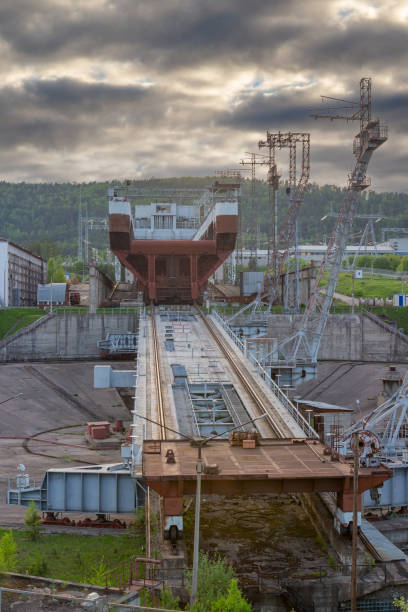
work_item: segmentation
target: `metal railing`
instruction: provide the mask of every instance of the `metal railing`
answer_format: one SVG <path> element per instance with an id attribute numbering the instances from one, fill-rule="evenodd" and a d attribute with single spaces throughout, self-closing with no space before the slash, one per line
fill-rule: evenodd
<path id="1" fill-rule="evenodd" d="M 146 308 L 143 304 L 142 306 L 125 307 L 101 307 L 96 309 L 96 314 L 110 314 L 114 315 L 129 314 L 140 314 L 140 316 L 145 316 Z M 89 313 L 89 306 L 79 306 L 71 307 L 59 306 L 54 308 L 53 309 L 53 314 L 61 316 L 72 315 L 81 315 Z"/>
<path id="2" fill-rule="evenodd" d="M 397 328 L 384 321 L 378 316 L 366 310 L 362 310 L 362 314 L 377 324 L 385 330 L 395 335 L 403 341 L 408 343 L 408 336 Z"/>
<path id="3" fill-rule="evenodd" d="M 244 343 L 235 333 L 224 319 L 219 315 L 217 311 L 213 311 L 212 315 L 216 321 L 220 324 L 223 329 L 240 350 L 245 357 L 254 365 L 258 373 L 266 383 L 277 398 L 293 418 L 299 427 L 303 430 L 307 437 L 312 438 L 319 438 L 318 434 L 311 426 L 291 401 L 287 395 L 270 376 L 253 354 L 245 355 L 245 347 Z"/>
<path id="4" fill-rule="evenodd" d="M 161 610 L 161 612 L 178 612 L 172 609 L 143 606 L 123 603 L 119 601 L 108 600 L 106 595 L 101 596 L 95 601 L 83 597 L 50 593 L 52 594 L 36 591 L 0 587 L 0 612 L 10 608 L 6 600 L 18 596 L 24 599 L 27 605 L 26 609 L 37 609 L 42 600 L 63 605 L 65 603 L 69 605 L 77 603 L 79 607 L 95 612 L 106 612 L 125 609 L 143 611 L 149 612 Z"/>
<path id="5" fill-rule="evenodd" d="M 374 276 L 387 277 L 393 279 L 408 279 L 408 272 L 404 271 L 399 271 L 388 269 L 380 269 L 368 267 L 363 267 L 358 265 L 357 262 L 356 268 L 363 271 L 363 275 L 368 276 Z M 341 271 L 347 273 L 351 274 L 352 271 L 348 267 L 343 267 Z M 360 256 L 364 256 L 366 252 L 360 252 Z"/>

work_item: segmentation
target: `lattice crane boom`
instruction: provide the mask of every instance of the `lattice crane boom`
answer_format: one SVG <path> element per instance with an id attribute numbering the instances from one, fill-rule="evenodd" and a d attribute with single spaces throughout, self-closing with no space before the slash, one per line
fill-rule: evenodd
<path id="1" fill-rule="evenodd" d="M 400 387 L 382 404 L 376 408 L 370 413 L 356 422 L 344 432 L 339 441 L 339 450 L 342 454 L 346 454 L 351 448 L 352 436 L 357 432 L 365 430 L 374 433 L 378 437 L 380 444 L 382 458 L 399 457 L 406 451 L 406 442 L 408 427 L 408 371 L 407 371 Z"/>
<path id="2" fill-rule="evenodd" d="M 321 340 L 326 324 L 346 247 L 347 240 L 357 208 L 360 192 L 370 184 L 366 177 L 367 167 L 374 151 L 387 140 L 387 127 L 380 125 L 379 120 L 371 120 L 371 80 L 365 78 L 360 80 L 360 111 L 342 118 L 360 121 L 360 131 L 354 142 L 353 150 L 356 157 L 355 167 L 349 178 L 347 190 L 342 208 L 338 216 L 334 232 L 328 244 L 326 254 L 322 261 L 317 275 L 315 287 L 303 316 L 299 330 L 279 344 L 280 359 L 293 364 L 305 362 L 316 363 Z M 324 275 L 328 275 L 329 279 L 322 294 L 322 281 Z M 336 118 L 338 115 L 318 115 L 327 118 Z"/>

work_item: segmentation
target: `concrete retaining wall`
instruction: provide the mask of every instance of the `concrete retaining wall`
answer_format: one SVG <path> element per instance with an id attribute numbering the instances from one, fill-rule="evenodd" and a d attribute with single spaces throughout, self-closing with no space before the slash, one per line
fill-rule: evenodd
<path id="1" fill-rule="evenodd" d="M 397 335 L 386 329 L 363 314 L 334 315 L 329 316 L 326 328 L 322 340 L 318 356 L 319 360 L 370 361 L 377 361 L 381 362 L 405 360 L 408 356 L 408 339 L 401 334 Z M 301 315 L 274 315 L 270 317 L 269 328 L 269 336 L 283 340 L 296 330 L 300 323 Z"/>
<path id="2" fill-rule="evenodd" d="M 0 342 L 0 361 L 28 361 L 48 359 L 97 358 L 99 354 L 97 342 L 105 338 L 108 332 L 116 332 L 137 331 L 138 321 L 137 314 L 68 314 L 60 315 L 50 314 L 43 317 L 27 327 L 19 331 L 11 337 Z"/>

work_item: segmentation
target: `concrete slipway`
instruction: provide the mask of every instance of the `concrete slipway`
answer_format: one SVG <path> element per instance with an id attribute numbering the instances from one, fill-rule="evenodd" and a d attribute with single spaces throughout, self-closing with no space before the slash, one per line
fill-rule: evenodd
<path id="1" fill-rule="evenodd" d="M 94 420 L 109 420 L 120 418 L 130 423 L 130 414 L 116 389 L 93 390 L 93 369 L 97 362 L 78 362 L 76 363 L 47 363 L 9 364 L 0 366 L 0 402 L 19 393 L 24 395 L 0 405 L 0 525 L 21 525 L 24 520 L 25 508 L 17 506 L 7 506 L 6 501 L 7 477 L 16 475 L 18 464 L 23 462 L 31 478 L 41 481 L 47 468 L 65 467 L 89 463 L 114 463 L 121 459 L 118 450 L 95 451 L 79 447 L 85 444 L 84 434 L 86 422 Z M 27 441 L 28 452 L 23 446 L 24 440 L 15 439 L 11 436 L 35 436 L 40 434 L 40 438 L 64 443 L 63 445 L 45 444 L 34 441 Z M 127 369 L 134 367 L 134 362 L 114 362 L 114 368 Z M 33 454 L 28 451 L 41 454 Z"/>

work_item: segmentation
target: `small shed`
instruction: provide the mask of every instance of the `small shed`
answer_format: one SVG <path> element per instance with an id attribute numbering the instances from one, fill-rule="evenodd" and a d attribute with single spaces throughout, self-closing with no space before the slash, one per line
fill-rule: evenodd
<path id="1" fill-rule="evenodd" d="M 69 292 L 67 283 L 50 283 L 48 284 L 39 284 L 37 290 L 37 302 L 38 306 L 48 306 L 52 303 L 54 305 L 69 305 Z"/>

